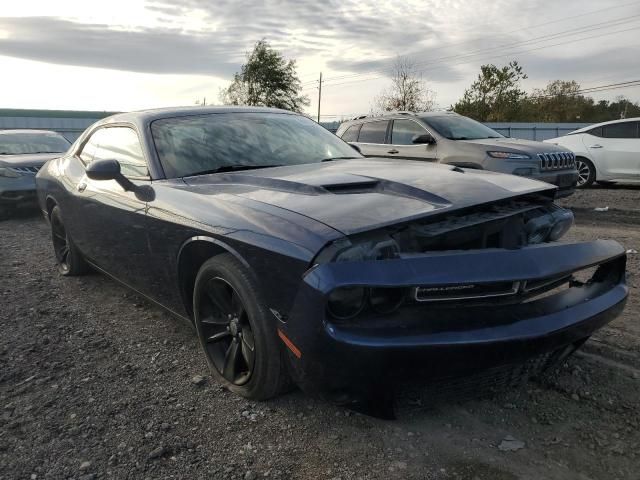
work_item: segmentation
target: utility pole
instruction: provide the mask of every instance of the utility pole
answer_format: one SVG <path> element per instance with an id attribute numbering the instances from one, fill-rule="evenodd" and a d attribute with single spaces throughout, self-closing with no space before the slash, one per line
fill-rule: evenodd
<path id="1" fill-rule="evenodd" d="M 321 100 L 322 90 L 322 72 L 320 72 L 319 83 L 318 107 L 317 116 L 317 122 L 320 123 Z"/>

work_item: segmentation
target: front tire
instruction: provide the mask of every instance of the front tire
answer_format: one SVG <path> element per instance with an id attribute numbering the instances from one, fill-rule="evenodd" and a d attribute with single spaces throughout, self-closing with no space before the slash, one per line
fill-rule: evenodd
<path id="1" fill-rule="evenodd" d="M 588 187 L 592 185 L 596 179 L 596 172 L 595 168 L 593 164 L 589 159 L 582 157 L 576 157 L 576 166 L 578 173 L 577 188 L 584 188 Z"/>
<path id="2" fill-rule="evenodd" d="M 230 254 L 222 254 L 208 260 L 202 265 L 195 282 L 193 304 L 195 326 L 213 376 L 228 389 L 249 399 L 262 400 L 275 396 L 282 391 L 288 382 L 288 376 L 285 370 L 285 359 L 277 337 L 275 325 L 261 296 L 260 287 L 246 267 Z"/>
<path id="3" fill-rule="evenodd" d="M 57 266 L 59 273 L 64 276 L 77 276 L 86 273 L 88 269 L 88 265 L 75 245 L 69 236 L 65 227 L 59 206 L 55 206 L 52 210 L 50 216 L 52 239 Z"/>

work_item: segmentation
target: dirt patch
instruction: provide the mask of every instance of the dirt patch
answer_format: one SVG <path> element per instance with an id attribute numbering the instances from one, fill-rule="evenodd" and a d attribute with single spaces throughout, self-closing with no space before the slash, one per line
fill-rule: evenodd
<path id="1" fill-rule="evenodd" d="M 640 254 L 629 255 L 631 297 L 623 315 L 591 339 L 580 352 L 544 381 L 530 382 L 524 389 L 464 402 L 453 395 L 447 402 L 429 403 L 429 388 L 420 389 L 420 395 L 400 399 L 399 419 L 384 421 L 352 413 L 295 392 L 265 403 L 248 402 L 220 388 L 210 377 L 192 329 L 101 275 L 64 279 L 56 273 L 46 224 L 34 214 L 0 223 L 0 329 L 0 479 L 91 478 L 255 479 L 259 478 L 422 479 L 637 479 L 640 468 L 640 337 L 638 291 L 640 284 Z M 616 238 L 628 248 L 640 251 L 640 221 L 620 222 L 606 212 L 593 212 L 593 208 L 607 205 L 622 213 L 640 210 L 640 189 L 589 189 L 561 202 L 578 208 L 577 223 L 569 239 Z M 203 383 L 191 381 L 198 374 L 206 378 Z M 498 448 L 502 445 L 518 446 L 512 451 Z"/>

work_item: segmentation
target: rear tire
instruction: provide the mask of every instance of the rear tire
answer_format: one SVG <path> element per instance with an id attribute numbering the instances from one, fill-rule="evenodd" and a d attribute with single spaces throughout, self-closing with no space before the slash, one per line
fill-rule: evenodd
<path id="1" fill-rule="evenodd" d="M 213 376 L 220 383 L 233 392 L 252 400 L 264 400 L 275 396 L 283 391 L 289 382 L 284 354 L 277 336 L 275 321 L 262 299 L 260 286 L 248 269 L 229 253 L 216 256 L 205 262 L 200 269 L 195 281 L 193 304 L 194 320 L 199 339 Z"/>
<path id="2" fill-rule="evenodd" d="M 596 172 L 595 168 L 593 164 L 589 159 L 582 157 L 576 157 L 576 167 L 578 171 L 578 175 L 577 188 L 584 188 L 588 187 L 592 185 L 596 179 Z"/>
<path id="3" fill-rule="evenodd" d="M 88 265 L 66 231 L 61 212 L 59 206 L 55 206 L 52 210 L 50 215 L 50 219 L 52 239 L 57 266 L 59 273 L 64 276 L 77 276 L 86 273 L 89 269 Z"/>
<path id="4" fill-rule="evenodd" d="M 0 206 L 0 221 L 10 219 L 13 215 L 15 210 L 16 209 L 10 206 Z"/>

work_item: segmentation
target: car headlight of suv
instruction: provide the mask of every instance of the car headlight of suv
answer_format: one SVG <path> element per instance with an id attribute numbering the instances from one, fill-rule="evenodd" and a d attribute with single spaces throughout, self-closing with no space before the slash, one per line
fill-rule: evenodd
<path id="1" fill-rule="evenodd" d="M 534 218 L 528 221 L 525 225 L 525 229 L 527 236 L 527 244 L 536 244 L 548 241 L 554 241 L 560 239 L 572 227 L 574 220 L 574 214 L 569 210 L 554 206 L 553 210 L 547 213 Z"/>
<path id="2" fill-rule="evenodd" d="M 21 176 L 20 173 L 17 172 L 10 168 L 6 167 L 1 167 L 0 165 L 0 177 L 11 178 L 17 178 Z"/>
<path id="3" fill-rule="evenodd" d="M 513 152 L 497 151 L 487 151 L 488 155 L 493 158 L 508 159 L 515 159 L 519 160 L 526 159 L 531 159 L 531 157 L 524 153 Z"/>

